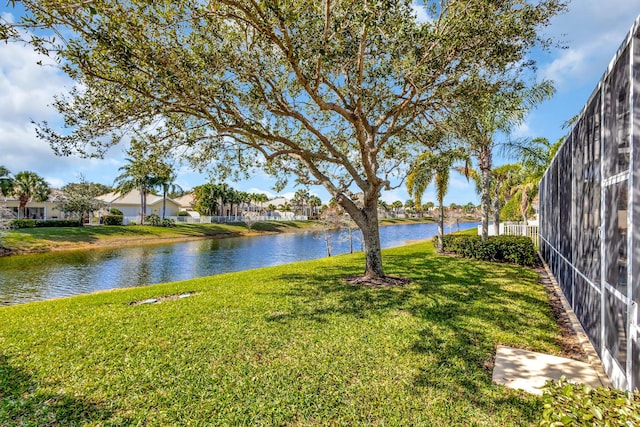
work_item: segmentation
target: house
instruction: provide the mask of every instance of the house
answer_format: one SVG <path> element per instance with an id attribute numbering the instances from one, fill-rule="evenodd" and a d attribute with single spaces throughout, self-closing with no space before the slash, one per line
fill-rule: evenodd
<path id="1" fill-rule="evenodd" d="M 19 200 L 15 198 L 7 197 L 0 195 L 0 206 L 12 213 L 15 218 L 21 218 L 25 217 L 31 219 L 39 219 L 43 220 L 48 219 L 63 219 L 67 216 L 60 210 L 59 203 L 61 200 L 62 191 L 52 188 L 47 200 L 42 202 L 38 201 L 32 201 L 27 203 L 25 216 L 21 210 L 19 213 Z"/>
<path id="2" fill-rule="evenodd" d="M 121 211 L 125 217 L 139 217 L 141 213 L 141 196 L 139 190 L 134 190 L 124 195 L 117 192 L 108 193 L 95 198 L 105 203 L 105 207 L 101 213 L 105 214 L 111 209 L 117 209 Z M 149 193 L 147 196 L 147 200 L 145 216 L 155 214 L 161 217 L 163 216 L 163 197 Z M 180 203 L 168 197 L 166 199 L 166 208 L 165 217 L 177 216 L 180 209 Z"/>
<path id="3" fill-rule="evenodd" d="M 193 210 L 194 202 L 194 197 L 193 193 L 185 193 L 185 194 L 179 197 L 174 198 L 173 200 L 178 203 L 179 207 L 179 211 L 186 211 L 188 212 Z"/>

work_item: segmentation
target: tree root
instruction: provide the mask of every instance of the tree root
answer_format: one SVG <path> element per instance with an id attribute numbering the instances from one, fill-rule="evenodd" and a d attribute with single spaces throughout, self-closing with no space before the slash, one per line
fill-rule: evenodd
<path id="1" fill-rule="evenodd" d="M 404 277 L 386 276 L 380 277 L 358 276 L 352 276 L 342 279 L 347 283 L 353 285 L 360 285 L 374 287 L 386 287 L 403 286 L 411 283 L 413 281 L 411 279 Z"/>

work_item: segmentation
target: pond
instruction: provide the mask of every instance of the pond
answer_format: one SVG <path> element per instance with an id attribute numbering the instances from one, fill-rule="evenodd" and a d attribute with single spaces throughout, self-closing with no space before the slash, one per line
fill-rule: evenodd
<path id="1" fill-rule="evenodd" d="M 229 272 L 245 270 L 325 257 L 327 253 L 324 232 L 310 232 L 266 235 L 262 236 L 201 240 L 158 245 L 149 245 L 111 249 L 99 249 L 4 257 L 0 258 L 0 305 L 10 305 L 74 295 L 116 288 L 133 287 L 183 280 Z M 437 224 L 424 223 L 386 226 L 380 228 L 381 243 L 383 248 L 403 245 L 410 241 L 430 238 L 437 233 Z M 350 244 L 347 232 L 328 232 L 332 255 L 348 253 Z M 355 231 L 353 241 L 354 251 L 361 250 L 360 233 Z M 461 230 L 476 227 L 478 223 L 464 223 L 459 225 Z"/>

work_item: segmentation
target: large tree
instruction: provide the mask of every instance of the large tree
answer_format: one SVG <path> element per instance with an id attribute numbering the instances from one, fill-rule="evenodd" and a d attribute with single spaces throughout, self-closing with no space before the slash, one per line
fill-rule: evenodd
<path id="1" fill-rule="evenodd" d="M 107 187 L 101 184 L 87 182 L 82 175 L 78 183 L 69 183 L 61 188 L 62 192 L 61 199 L 58 204 L 62 211 L 76 216 L 79 220 L 81 225 L 86 214 L 99 209 L 103 206 L 103 202 L 96 199 L 96 197 L 106 192 Z"/>
<path id="2" fill-rule="evenodd" d="M 186 147 L 192 162 L 214 164 L 222 175 L 259 165 L 283 178 L 294 173 L 300 185 L 322 184 L 362 230 L 366 254 L 365 279 L 384 278 L 378 228 L 377 205 L 381 190 L 391 188 L 394 176 L 401 176 L 418 150 L 404 138 L 415 122 L 437 122 L 470 92 L 468 76 L 478 70 L 493 76 L 507 72 L 512 76 L 530 65 L 526 55 L 535 45 L 549 45 L 537 32 L 554 15 L 564 9 L 566 0 L 424 0 L 424 7 L 430 19 L 418 23 L 410 0 L 382 2 L 375 0 L 322 0 L 311 2 L 271 0 L 182 0 L 163 2 L 109 0 L 73 3 L 24 0 L 22 4 L 30 14 L 23 23 L 55 28 L 59 36 L 53 49 L 65 71 L 83 84 L 56 104 L 71 131 L 59 133 L 43 124 L 39 132 L 61 154 L 99 155 L 132 127 L 156 129 L 156 144 L 167 148 Z M 361 205 L 355 202 L 354 194 L 363 193 Z M 37 47 L 44 51 L 48 44 L 38 41 Z"/>

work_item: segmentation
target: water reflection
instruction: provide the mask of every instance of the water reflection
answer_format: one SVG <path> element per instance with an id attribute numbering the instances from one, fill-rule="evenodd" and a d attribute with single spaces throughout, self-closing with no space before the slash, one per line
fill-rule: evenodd
<path id="1" fill-rule="evenodd" d="M 284 264 L 297 261 L 326 257 L 326 247 L 322 233 L 316 232 L 270 235 L 247 238 L 232 238 L 216 240 L 202 240 L 162 245 L 151 245 L 113 249 L 63 252 L 0 258 L 0 305 L 10 305 L 124 287 L 133 287 L 188 279 L 216 274 Z M 384 248 L 401 245 L 411 240 L 431 238 L 437 231 L 436 224 L 406 224 L 380 228 L 381 243 Z M 332 232 L 330 236 L 333 255 L 349 252 L 349 242 L 341 232 Z M 460 224 L 461 229 L 474 227 L 478 224 Z M 360 241 L 355 241 L 353 249 L 360 248 Z"/>

